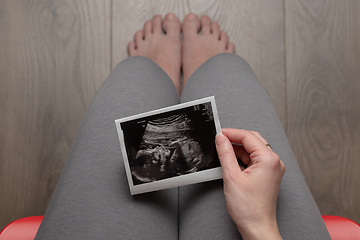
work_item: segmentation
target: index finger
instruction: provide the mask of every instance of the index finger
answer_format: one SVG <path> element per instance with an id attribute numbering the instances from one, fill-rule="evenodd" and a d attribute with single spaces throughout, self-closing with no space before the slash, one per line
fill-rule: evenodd
<path id="1" fill-rule="evenodd" d="M 234 143 L 242 144 L 245 150 L 250 154 L 254 153 L 256 151 L 260 151 L 266 153 L 269 151 L 269 150 L 263 142 L 253 133 L 251 131 L 239 129 L 222 129 L 222 133 L 226 136 L 227 136 L 230 141 Z"/>

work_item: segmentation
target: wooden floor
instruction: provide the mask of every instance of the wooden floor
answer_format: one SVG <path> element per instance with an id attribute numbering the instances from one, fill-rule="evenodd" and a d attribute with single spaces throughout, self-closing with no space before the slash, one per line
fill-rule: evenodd
<path id="1" fill-rule="evenodd" d="M 155 14 L 173 12 L 182 19 L 188 13 L 207 14 L 214 20 L 218 21 L 222 29 L 227 32 L 236 46 L 236 53 L 247 60 L 269 93 L 285 129 L 307 182 L 322 213 L 347 217 L 360 223 L 360 101 L 360 0 L 271 0 L 193 1 L 179 0 L 175 1 L 81 0 L 0 0 L 0 210 L 0 229 L 13 220 L 27 216 L 44 214 L 64 165 L 77 128 L 93 96 L 118 62 L 127 57 L 126 46 L 136 31 L 142 28 L 143 24 Z"/>

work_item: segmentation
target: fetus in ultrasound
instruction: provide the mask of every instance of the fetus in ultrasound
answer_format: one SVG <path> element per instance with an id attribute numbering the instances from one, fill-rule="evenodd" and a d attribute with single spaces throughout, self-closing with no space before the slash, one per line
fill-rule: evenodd
<path id="1" fill-rule="evenodd" d="M 192 127 L 191 120 L 183 113 L 170 116 L 170 117 L 148 121 L 145 130 L 139 149 L 136 154 L 135 160 L 131 168 L 134 184 L 139 183 L 144 183 L 195 172 L 204 167 L 209 163 L 203 159 L 204 155 L 200 145 L 195 139 L 193 135 L 194 131 Z"/>

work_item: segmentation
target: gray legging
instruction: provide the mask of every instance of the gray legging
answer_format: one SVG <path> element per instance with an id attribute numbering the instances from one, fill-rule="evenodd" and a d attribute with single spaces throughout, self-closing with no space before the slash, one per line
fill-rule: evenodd
<path id="1" fill-rule="evenodd" d="M 132 196 L 129 190 L 114 120 L 128 116 L 209 96 L 215 96 L 222 128 L 238 128 L 258 131 L 271 144 L 273 151 L 278 154 L 287 167 L 281 184 L 277 207 L 277 219 L 281 234 L 284 239 L 330 239 L 323 220 L 301 173 L 282 127 L 272 104 L 266 92 L 245 60 L 233 54 L 224 53 L 213 57 L 199 67 L 188 80 L 179 101 L 176 89 L 168 75 L 154 62 L 144 57 L 131 57 L 118 64 L 96 95 L 81 123 L 66 164 L 37 235 L 37 239 L 239 239 L 240 237 L 226 210 L 221 180 L 214 181 Z"/>

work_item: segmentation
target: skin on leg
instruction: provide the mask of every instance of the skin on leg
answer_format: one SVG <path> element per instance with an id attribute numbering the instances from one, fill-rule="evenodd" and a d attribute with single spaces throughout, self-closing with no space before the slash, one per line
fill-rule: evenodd
<path id="1" fill-rule="evenodd" d="M 178 51 L 181 47 L 177 38 L 172 35 L 180 35 L 180 26 L 176 19 L 161 22 L 161 17 L 155 16 L 151 21 L 146 23 L 143 30 L 136 33 L 134 42 L 129 43 L 129 53 L 132 57 L 120 62 L 98 92 L 86 113 L 79 128 L 67 161 L 36 238 L 37 239 L 178 239 L 178 188 L 131 196 L 126 175 L 119 142 L 115 125 L 115 120 L 121 118 L 177 104 L 179 103 L 178 90 L 175 80 L 168 77 L 173 74 L 172 70 L 180 71 L 180 56 L 177 57 L 178 62 L 167 59 L 175 54 L 167 51 L 173 51 L 179 54 L 175 49 L 164 47 L 161 51 L 160 46 L 171 46 L 176 45 Z M 168 34 L 160 36 L 161 25 Z M 141 35 L 146 32 L 144 40 Z M 170 24 L 175 25 L 169 29 Z"/>
<path id="2" fill-rule="evenodd" d="M 208 16 L 203 16 L 199 19 L 197 15 L 190 13 L 184 19 L 182 25 L 183 41 L 183 45 L 182 66 L 184 78 L 183 79 L 183 85 L 186 85 L 187 81 L 191 75 L 200 65 L 213 56 L 220 53 L 234 53 L 235 49 L 234 43 L 228 42 L 228 36 L 225 32 L 221 31 L 217 22 L 212 22 Z M 198 34 L 199 30 L 201 30 L 201 34 Z"/>
<path id="3" fill-rule="evenodd" d="M 132 40 L 128 45 L 128 52 L 129 56 L 144 56 L 152 60 L 160 66 L 169 76 L 172 80 L 180 97 L 180 82 L 181 60 L 181 40 L 180 35 L 181 25 L 179 19 L 174 14 L 170 13 L 165 16 L 163 22 L 161 15 L 155 15 L 152 20 L 148 20 L 144 26 L 144 30 L 136 31 L 133 42 Z M 165 34 L 162 33 L 163 30 Z"/>

